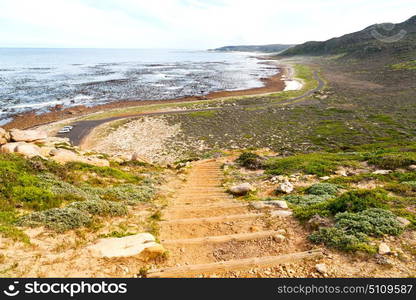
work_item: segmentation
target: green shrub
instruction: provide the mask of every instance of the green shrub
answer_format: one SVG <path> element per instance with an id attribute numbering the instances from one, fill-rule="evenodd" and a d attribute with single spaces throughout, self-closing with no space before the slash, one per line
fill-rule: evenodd
<path id="1" fill-rule="evenodd" d="M 294 217 L 298 218 L 301 221 L 306 221 L 308 220 L 315 215 L 320 215 L 318 216 L 326 217 L 331 216 L 331 212 L 328 208 L 328 201 L 324 201 L 319 203 L 301 206 L 298 206 L 293 209 Z"/>
<path id="2" fill-rule="evenodd" d="M 375 253 L 376 249 L 367 244 L 368 238 L 365 234 L 352 234 L 348 232 L 341 228 L 331 227 L 325 227 L 319 229 L 319 231 L 312 233 L 308 238 L 313 242 L 319 244 L 325 244 L 326 246 L 349 252 L 350 251 L 362 251 L 371 253 Z"/>
<path id="3" fill-rule="evenodd" d="M 371 208 L 357 213 L 343 212 L 345 213 L 338 213 L 335 217 L 336 223 L 336 227 L 341 228 L 347 232 L 354 234 L 363 233 L 372 236 L 395 235 L 399 235 L 403 230 L 401 224 L 397 221 L 397 217 L 389 211 L 384 209 L 375 208 Z"/>
<path id="4" fill-rule="evenodd" d="M 51 208 L 60 206 L 61 202 L 62 202 L 62 198 L 56 197 L 53 193 L 48 190 L 34 186 L 16 186 L 12 188 L 12 196 L 15 202 L 22 203 L 25 208 L 30 208 L 36 210 L 43 210 Z"/>
<path id="5" fill-rule="evenodd" d="M 388 196 L 386 191 L 381 189 L 375 189 L 371 190 L 363 189 L 346 192 L 333 200 L 332 200 L 328 207 L 329 209 L 334 215 L 339 212 L 357 212 L 365 210 L 369 208 L 381 208 L 386 207 L 384 203 L 388 200 Z"/>
<path id="6" fill-rule="evenodd" d="M 384 169 L 391 169 L 404 168 L 416 163 L 416 155 L 413 153 L 403 153 L 395 154 L 391 153 L 389 154 L 381 155 L 373 157 L 368 160 L 368 163 Z"/>
<path id="7" fill-rule="evenodd" d="M 91 217 L 86 212 L 73 208 L 68 207 L 64 208 L 55 208 L 47 210 L 41 212 L 37 212 L 26 215 L 22 217 L 18 220 L 17 224 L 21 226 L 27 226 L 31 227 L 44 226 L 52 230 L 59 232 L 64 232 L 68 230 L 75 229 L 81 227 L 90 225 L 92 221 Z"/>
<path id="8" fill-rule="evenodd" d="M 102 200 L 86 200 L 88 201 L 73 202 L 66 207 L 76 209 L 82 211 L 87 212 L 93 215 L 106 216 L 125 216 L 128 212 L 127 206 L 122 203 L 115 202 Z"/>
<path id="9" fill-rule="evenodd" d="M 341 165 L 351 165 L 353 159 L 360 159 L 360 156 L 356 154 L 330 153 L 311 153 L 307 154 L 300 154 L 292 156 L 280 158 L 273 158 L 268 160 L 265 165 L 267 173 L 275 175 L 290 174 L 297 172 L 302 172 L 308 174 L 314 174 L 320 176 L 330 175 L 332 173 Z"/>
<path id="10" fill-rule="evenodd" d="M 113 178 L 115 179 L 122 180 L 133 183 L 138 182 L 142 179 L 141 178 L 137 176 L 131 174 L 115 168 L 109 167 L 100 167 L 78 162 L 72 162 L 67 164 L 67 168 L 73 171 L 79 171 L 95 173 L 103 177 Z"/>
<path id="11" fill-rule="evenodd" d="M 263 159 L 258 155 L 254 153 L 250 152 L 243 152 L 236 161 L 238 164 L 248 169 L 256 170 L 257 169 L 261 169 L 263 166 Z"/>
<path id="12" fill-rule="evenodd" d="M 318 183 L 309 187 L 306 191 L 308 193 L 314 195 L 335 195 L 337 194 L 339 189 L 338 186 L 330 183 Z"/>
<path id="13" fill-rule="evenodd" d="M 307 206 L 323 202 L 329 199 L 330 195 L 288 195 L 281 198 L 292 204 L 300 206 Z"/>
<path id="14" fill-rule="evenodd" d="M 124 185 L 120 185 L 112 187 L 104 188 L 100 198 L 112 201 L 123 201 L 130 205 L 134 205 L 140 202 L 146 202 L 151 200 L 155 194 L 155 190 L 152 186 L 144 185 L 122 184 Z"/>
<path id="15" fill-rule="evenodd" d="M 411 187 L 413 191 L 416 191 L 416 181 L 409 181 L 405 182 L 402 182 L 402 184 L 406 185 Z"/>

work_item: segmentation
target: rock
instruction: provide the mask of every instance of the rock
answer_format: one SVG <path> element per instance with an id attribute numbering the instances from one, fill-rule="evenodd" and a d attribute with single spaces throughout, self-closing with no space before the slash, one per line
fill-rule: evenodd
<path id="1" fill-rule="evenodd" d="M 150 164 L 149 160 L 144 157 L 138 153 L 137 152 L 135 153 L 131 156 L 131 161 L 136 161 L 145 163 Z"/>
<path id="2" fill-rule="evenodd" d="M 57 150 L 53 147 L 45 146 L 47 147 L 42 147 L 40 148 L 40 152 L 42 156 L 46 157 L 50 156 L 50 154 L 53 150 Z"/>
<path id="3" fill-rule="evenodd" d="M 326 274 L 328 273 L 328 269 L 325 263 L 324 265 L 323 263 L 321 264 L 316 264 L 315 267 L 318 272 L 322 274 Z"/>
<path id="4" fill-rule="evenodd" d="M 83 157 L 82 159 L 81 157 L 81 162 L 82 162 L 96 166 L 101 167 L 109 167 L 110 165 L 109 161 L 105 159 L 101 159 L 93 157 Z"/>
<path id="5" fill-rule="evenodd" d="M 78 155 L 78 154 L 72 151 L 65 149 L 55 149 L 50 151 L 50 155 L 51 155 L 53 160 L 59 163 L 64 164 L 68 162 L 81 161 L 81 159 Z"/>
<path id="6" fill-rule="evenodd" d="M 380 175 L 386 175 L 392 172 L 392 170 L 377 170 L 375 171 L 371 174 Z"/>
<path id="7" fill-rule="evenodd" d="M 36 145 L 28 143 L 24 143 L 16 146 L 15 151 L 15 152 L 23 155 L 26 157 L 31 158 L 37 156 L 41 156 L 41 154 L 40 147 L 39 147 Z"/>
<path id="8" fill-rule="evenodd" d="M 155 237 L 148 233 L 141 233 L 139 234 L 133 235 L 120 238 L 107 238 L 98 240 L 95 244 L 88 247 L 87 248 L 93 256 L 103 258 L 115 258 L 128 257 L 139 256 L 139 255 L 148 257 L 149 254 L 160 254 L 165 251 L 163 247 L 159 244 L 155 242 Z"/>
<path id="9" fill-rule="evenodd" d="M 330 178 L 330 176 L 325 176 L 318 178 L 320 179 L 326 181 L 324 180 L 329 180 Z"/>
<path id="10" fill-rule="evenodd" d="M 288 207 L 287 202 L 282 200 L 274 200 L 272 201 L 266 201 L 265 200 L 266 204 L 273 206 L 276 206 L 283 209 L 287 209 Z"/>
<path id="11" fill-rule="evenodd" d="M 0 151 L 2 153 L 14 153 L 17 146 L 21 144 L 23 144 L 23 142 L 14 142 L 12 143 L 8 143 L 1 146 Z"/>
<path id="12" fill-rule="evenodd" d="M 254 189 L 253 188 L 250 183 L 244 183 L 242 184 L 233 186 L 229 188 L 229 192 L 233 194 L 233 195 L 237 195 L 242 196 L 240 195 L 245 195 Z"/>
<path id="13" fill-rule="evenodd" d="M 411 223 L 408 219 L 401 217 L 397 217 L 397 221 L 401 223 L 400 224 L 404 227 L 405 227 L 411 224 Z"/>
<path id="14" fill-rule="evenodd" d="M 391 265 L 392 263 L 388 258 L 382 255 L 378 254 L 377 253 L 374 257 L 377 264 L 384 265 Z"/>
<path id="15" fill-rule="evenodd" d="M 254 202 L 250 202 L 250 206 L 256 209 L 262 209 L 268 207 L 270 207 L 270 205 L 268 205 L 263 201 L 252 201 Z"/>
<path id="16" fill-rule="evenodd" d="M 286 239 L 287 238 L 283 235 L 281 234 L 277 234 L 273 236 L 273 238 L 275 241 L 280 243 L 281 242 L 285 241 Z"/>
<path id="17" fill-rule="evenodd" d="M 340 176 L 346 177 L 348 176 L 347 171 L 343 168 L 341 168 L 337 170 L 336 169 L 335 174 L 336 174 Z"/>
<path id="18" fill-rule="evenodd" d="M 0 145 L 2 145 L 8 143 L 10 139 L 10 136 L 8 132 L 4 129 L 0 127 Z"/>
<path id="19" fill-rule="evenodd" d="M 390 247 L 385 243 L 380 243 L 378 249 L 378 253 L 381 255 L 389 254 L 391 251 Z"/>
<path id="20" fill-rule="evenodd" d="M 30 142 L 47 139 L 48 137 L 47 133 L 45 131 L 37 130 L 27 130 L 11 129 L 10 132 L 11 140 L 17 142 L 21 142 L 19 141 L 26 142 Z"/>
<path id="21" fill-rule="evenodd" d="M 278 186 L 277 190 L 278 192 L 282 192 L 288 194 L 290 194 L 294 189 L 294 188 L 293 184 L 288 181 L 286 181 L 282 183 Z"/>
<path id="22" fill-rule="evenodd" d="M 271 216 L 274 217 L 287 217 L 292 215 L 293 213 L 292 211 L 282 210 L 277 210 L 279 211 L 275 211 L 271 212 Z"/>
<path id="23" fill-rule="evenodd" d="M 408 168 L 410 170 L 416 171 L 416 165 L 409 165 Z"/>

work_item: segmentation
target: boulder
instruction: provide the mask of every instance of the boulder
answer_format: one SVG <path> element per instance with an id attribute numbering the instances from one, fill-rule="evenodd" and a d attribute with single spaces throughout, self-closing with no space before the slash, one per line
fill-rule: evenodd
<path id="1" fill-rule="evenodd" d="M 409 165 L 408 168 L 409 170 L 416 171 L 416 165 Z"/>
<path id="2" fill-rule="evenodd" d="M 98 240 L 95 244 L 88 247 L 87 248 L 93 256 L 101 258 L 115 258 L 132 257 L 139 256 L 148 258 L 149 255 L 159 255 L 164 253 L 165 249 L 159 244 L 155 242 L 155 237 L 149 233 L 142 233 L 134 235 L 119 238 L 106 238 Z"/>
<path id="3" fill-rule="evenodd" d="M 378 249 L 378 253 L 381 255 L 389 254 L 391 251 L 390 247 L 385 243 L 380 243 Z"/>
<path id="4" fill-rule="evenodd" d="M 406 227 L 412 223 L 407 219 L 402 217 L 397 217 L 397 221 L 401 224 L 402 227 Z"/>
<path id="5" fill-rule="evenodd" d="M 315 268 L 316 268 L 317 271 L 322 274 L 326 274 L 328 273 L 328 269 L 326 265 L 327 264 L 320 263 L 322 264 L 316 264 Z"/>
<path id="6" fill-rule="evenodd" d="M 55 150 L 57 150 L 53 147 L 47 146 L 46 147 L 42 147 L 40 148 L 40 152 L 42 156 L 46 157 L 50 156 L 50 153 Z"/>
<path id="7" fill-rule="evenodd" d="M 145 163 L 150 164 L 149 160 L 144 157 L 138 153 L 137 152 L 132 155 L 130 160 L 132 161 L 136 161 Z"/>
<path id="8" fill-rule="evenodd" d="M 64 164 L 68 162 L 81 161 L 81 157 L 76 153 L 66 149 L 54 149 L 50 151 L 50 155 L 51 155 L 53 160 L 59 163 Z"/>
<path id="9" fill-rule="evenodd" d="M 47 139 L 48 135 L 45 131 L 37 130 L 27 130 L 11 129 L 10 132 L 11 140 L 17 142 L 30 142 Z"/>
<path id="10" fill-rule="evenodd" d="M 294 189 L 294 188 L 293 184 L 288 181 L 285 181 L 278 186 L 277 191 L 278 192 L 287 193 L 285 194 L 290 194 Z"/>
<path id="11" fill-rule="evenodd" d="M 375 171 L 371 174 L 380 175 L 386 175 L 392 172 L 392 170 L 377 170 Z"/>
<path id="12" fill-rule="evenodd" d="M 110 165 L 109 161 L 105 159 L 101 159 L 93 157 L 85 157 L 81 159 L 81 163 L 82 162 L 96 166 L 101 167 L 109 167 Z"/>
<path id="13" fill-rule="evenodd" d="M 318 178 L 322 180 L 324 180 L 322 181 L 328 180 L 332 177 L 329 176 L 325 176 Z"/>
<path id="14" fill-rule="evenodd" d="M 4 129 L 0 127 L 0 145 L 2 145 L 8 143 L 10 139 L 10 136 L 8 132 Z"/>
<path id="15" fill-rule="evenodd" d="M 234 195 L 239 195 L 237 196 L 245 195 L 254 189 L 253 188 L 250 183 L 244 183 L 242 184 L 236 185 L 229 188 L 229 192 Z"/>
<path id="16" fill-rule="evenodd" d="M 266 201 L 266 203 L 271 205 L 273 206 L 277 206 L 278 208 L 287 209 L 288 207 L 287 202 L 283 200 L 274 200 L 272 201 Z"/>
<path id="17" fill-rule="evenodd" d="M 335 175 L 336 173 L 337 175 L 345 177 L 348 176 L 347 171 L 347 170 L 343 168 L 339 168 L 339 169 L 335 171 Z"/>
<path id="18" fill-rule="evenodd" d="M 14 153 L 17 146 L 21 144 L 25 144 L 22 142 L 15 142 L 11 143 L 8 143 L 1 146 L 0 151 L 2 153 Z"/>
<path id="19" fill-rule="evenodd" d="M 292 215 L 293 213 L 292 211 L 282 210 L 278 210 L 276 211 L 272 211 L 271 214 L 272 217 L 287 217 Z"/>
<path id="20" fill-rule="evenodd" d="M 40 147 L 39 147 L 36 145 L 28 143 L 24 143 L 17 145 L 15 149 L 15 152 L 23 155 L 26 157 L 31 158 L 37 156 L 41 156 L 41 152 Z"/>
<path id="21" fill-rule="evenodd" d="M 277 234 L 273 236 L 273 238 L 275 241 L 280 243 L 286 240 L 286 237 L 284 235 L 280 234 Z"/>

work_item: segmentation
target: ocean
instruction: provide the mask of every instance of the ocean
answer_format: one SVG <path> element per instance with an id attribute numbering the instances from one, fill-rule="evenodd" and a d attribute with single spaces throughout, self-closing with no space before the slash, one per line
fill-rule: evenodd
<path id="1" fill-rule="evenodd" d="M 205 51 L 138 49 L 58 49 L 0 48 L 0 122 L 4 122 L 10 115 L 35 110 L 40 113 L 58 104 L 67 107 L 81 105 L 91 106 L 119 100 L 147 100 L 170 99 L 188 96 L 205 95 L 213 91 L 246 89 L 263 86 L 261 78 L 272 76 L 277 73 L 277 69 L 248 53 L 226 53 Z"/>

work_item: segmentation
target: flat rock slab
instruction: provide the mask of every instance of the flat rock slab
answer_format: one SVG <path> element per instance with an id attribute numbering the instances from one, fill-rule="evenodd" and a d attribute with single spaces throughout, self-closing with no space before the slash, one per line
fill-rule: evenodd
<path id="1" fill-rule="evenodd" d="M 155 242 L 155 237 L 148 233 L 142 233 L 134 235 L 128 236 L 121 238 L 107 238 L 98 240 L 96 244 L 92 245 L 87 248 L 93 256 L 97 257 L 106 258 L 111 258 L 130 257 L 139 255 L 146 250 L 150 250 L 150 252 L 157 252 L 161 254 L 165 251 L 161 245 Z"/>

